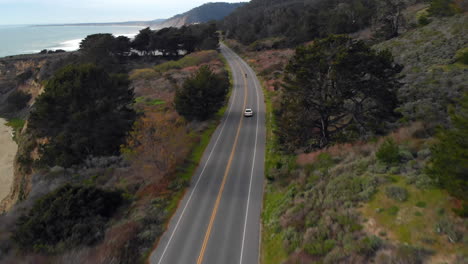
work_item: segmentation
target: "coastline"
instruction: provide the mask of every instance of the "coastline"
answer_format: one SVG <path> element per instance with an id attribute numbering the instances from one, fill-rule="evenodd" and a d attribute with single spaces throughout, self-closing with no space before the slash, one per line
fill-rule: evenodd
<path id="1" fill-rule="evenodd" d="M 10 191 L 14 178 L 14 160 L 18 147 L 16 143 L 12 137 L 13 129 L 5 124 L 8 122 L 2 118 L 0 118 L 0 174 L 0 201 L 7 197 Z"/>
<path id="2" fill-rule="evenodd" d="M 0 43 L 0 58 L 5 58 L 18 55 L 28 55 L 37 54 L 44 49 L 53 50 L 75 51 L 79 49 L 80 42 L 89 35 L 103 33 L 109 33 L 115 36 L 125 36 L 131 38 L 135 37 L 143 26 L 110 25 L 54 26 L 38 26 L 24 25 L 22 26 L 0 26 L 0 35 L 9 41 L 4 43 Z"/>

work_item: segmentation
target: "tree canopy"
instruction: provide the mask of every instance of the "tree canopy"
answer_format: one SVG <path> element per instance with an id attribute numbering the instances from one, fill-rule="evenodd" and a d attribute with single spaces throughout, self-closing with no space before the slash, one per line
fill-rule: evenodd
<path id="1" fill-rule="evenodd" d="M 177 112 L 189 120 L 206 120 L 214 115 L 224 103 L 229 87 L 229 80 L 227 75 L 218 75 L 212 72 L 208 66 L 202 66 L 192 77 L 186 80 L 182 87 L 176 91 L 175 103 Z"/>
<path id="2" fill-rule="evenodd" d="M 66 185 L 46 195 L 36 201 L 30 211 L 19 218 L 13 238 L 21 247 L 32 250 L 53 253 L 70 247 L 82 245 L 90 245 L 98 241 L 104 236 L 105 224 L 122 202 L 122 198 L 119 193 L 106 191 L 92 187 L 87 187 Z M 56 247 L 62 244 L 62 248 Z"/>
<path id="3" fill-rule="evenodd" d="M 80 46 L 80 51 L 84 53 L 87 56 L 92 57 L 98 60 L 104 56 L 122 54 L 129 51 L 129 47 L 130 39 L 126 37 L 122 36 L 116 38 L 111 34 L 92 34 L 94 35 L 89 35 L 81 41 Z"/>
<path id="4" fill-rule="evenodd" d="M 148 55 L 154 52 L 160 52 L 164 56 L 178 56 L 180 51 L 184 51 L 188 53 L 198 50 L 218 49 L 219 41 L 216 24 L 212 23 L 208 23 L 206 24 L 201 24 L 184 26 L 180 28 L 171 27 L 153 31 L 149 28 L 142 29 L 132 42 L 132 47 L 144 54 Z"/>
<path id="5" fill-rule="evenodd" d="M 127 133 L 131 128 L 135 117 L 135 112 L 128 107 L 133 101 L 133 91 L 128 88 L 129 83 L 126 75 L 109 75 L 104 70 L 88 63 L 87 65 L 70 65 L 57 72 L 53 78 L 49 80 L 43 93 L 37 99 L 29 120 L 29 127 L 36 135 L 47 139 L 41 148 L 41 162 L 51 166 L 58 165 L 66 167 L 79 163 L 89 155 L 99 156 L 118 153 L 119 147 L 124 141 Z"/>
<path id="6" fill-rule="evenodd" d="M 278 132 L 281 143 L 288 149 L 303 148 L 309 149 L 322 148 L 335 141 L 355 139 L 371 134 L 384 132 L 385 122 L 394 120 L 396 116 L 394 112 L 397 102 L 395 90 L 400 86 L 396 75 L 401 71 L 402 67 L 393 63 L 393 58 L 388 51 L 376 52 L 360 41 L 355 41 L 346 36 L 335 35 L 327 38 L 315 41 L 312 45 L 297 48 L 296 53 L 287 66 L 286 71 L 285 83 L 279 109 L 277 110 L 278 120 Z"/>

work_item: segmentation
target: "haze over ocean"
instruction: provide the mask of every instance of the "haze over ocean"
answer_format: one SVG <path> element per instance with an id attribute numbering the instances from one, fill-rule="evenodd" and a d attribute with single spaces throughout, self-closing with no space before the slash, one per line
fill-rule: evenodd
<path id="1" fill-rule="evenodd" d="M 37 53 L 44 49 L 54 50 L 61 49 L 68 51 L 78 50 L 80 41 L 88 35 L 99 33 L 110 33 L 116 36 L 123 35 L 132 38 L 144 27 L 138 26 L 40 26 L 18 25 L 0 25 L 0 37 L 3 41 L 0 41 L 0 57 L 23 54 Z"/>

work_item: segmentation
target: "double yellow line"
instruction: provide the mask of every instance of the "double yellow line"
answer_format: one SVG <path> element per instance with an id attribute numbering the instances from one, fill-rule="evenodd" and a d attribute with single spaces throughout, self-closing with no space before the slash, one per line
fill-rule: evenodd
<path id="1" fill-rule="evenodd" d="M 243 116 L 241 115 L 234 142 L 233 146 L 223 178 L 220 189 L 218 193 L 216 201 L 211 215 L 210 220 L 204 239 L 202 247 L 200 251 L 199 256 L 197 260 L 197 264 L 201 264 L 203 261 L 206 249 L 210 236 L 219 206 L 220 202 L 223 192 L 228 176 L 234 155 L 237 147 L 237 143 L 240 133 L 242 126 Z M 237 62 L 236 63 L 242 73 L 242 77 L 244 81 L 244 98 L 243 109 L 245 109 L 247 101 L 247 80 L 245 76 L 245 73 Z"/>

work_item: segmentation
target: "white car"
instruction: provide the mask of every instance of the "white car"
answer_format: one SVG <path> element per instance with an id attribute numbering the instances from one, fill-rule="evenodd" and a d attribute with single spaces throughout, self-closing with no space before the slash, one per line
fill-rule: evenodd
<path id="1" fill-rule="evenodd" d="M 247 108 L 246 110 L 245 108 L 244 115 L 246 117 L 252 117 L 253 115 L 253 110 L 249 108 Z"/>

